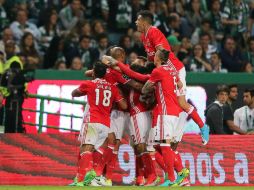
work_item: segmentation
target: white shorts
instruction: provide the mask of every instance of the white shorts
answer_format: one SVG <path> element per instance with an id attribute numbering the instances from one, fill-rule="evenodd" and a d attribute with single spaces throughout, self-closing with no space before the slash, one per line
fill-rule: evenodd
<path id="1" fill-rule="evenodd" d="M 121 139 L 123 135 L 123 131 L 126 129 L 128 129 L 130 122 L 130 114 L 127 112 L 120 111 L 116 110 L 112 110 L 111 115 L 110 128 L 109 133 L 114 133 L 116 137 L 116 139 Z"/>
<path id="2" fill-rule="evenodd" d="M 102 124 L 98 123 L 83 123 L 79 136 L 78 140 L 81 142 L 81 145 L 86 144 L 94 145 L 94 148 L 97 149 L 103 144 L 105 140 L 108 136 L 108 134 L 109 128 L 106 126 Z"/>
<path id="3" fill-rule="evenodd" d="M 176 141 L 174 139 L 176 135 L 175 134 L 176 131 L 179 118 L 180 117 L 169 115 L 159 115 L 157 121 L 156 132 L 155 136 L 155 140 L 171 140 L 171 142 L 172 142 Z"/>
<path id="4" fill-rule="evenodd" d="M 177 128 L 176 126 L 174 133 L 174 137 L 173 138 L 175 142 L 180 142 L 184 133 L 184 127 L 187 121 L 188 114 L 187 113 L 183 111 L 183 113 L 182 111 L 179 115 L 179 119 L 177 124 Z"/>
<path id="5" fill-rule="evenodd" d="M 148 135 L 151 128 L 151 113 L 149 112 L 143 112 L 139 113 L 130 117 L 130 131 L 132 139 L 135 145 L 138 144 L 142 143 L 146 143 L 147 141 Z"/>
<path id="6" fill-rule="evenodd" d="M 181 89 L 177 89 L 177 96 L 181 96 L 186 95 L 187 90 L 186 83 L 186 71 L 184 66 L 182 69 L 180 69 L 178 74 L 179 78 L 182 83 L 183 87 Z"/>

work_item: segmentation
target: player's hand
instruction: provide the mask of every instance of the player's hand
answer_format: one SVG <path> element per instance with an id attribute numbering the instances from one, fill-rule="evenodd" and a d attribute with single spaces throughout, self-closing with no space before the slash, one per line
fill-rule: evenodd
<path id="1" fill-rule="evenodd" d="M 110 67 L 116 66 L 117 62 L 117 60 L 116 60 L 110 56 L 108 56 L 104 55 L 103 57 L 102 55 L 102 63 Z"/>

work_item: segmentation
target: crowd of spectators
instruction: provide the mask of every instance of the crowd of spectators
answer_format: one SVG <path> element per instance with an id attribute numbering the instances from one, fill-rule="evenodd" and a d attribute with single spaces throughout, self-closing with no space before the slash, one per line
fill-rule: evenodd
<path id="1" fill-rule="evenodd" d="M 154 14 L 154 26 L 158 27 L 166 36 L 174 52 L 184 64 L 187 71 L 200 72 L 245 72 L 252 73 L 254 66 L 254 32 L 253 28 L 254 16 L 254 1 L 250 0 L 155 0 L 58 0 L 0 0 L 0 26 L 1 30 L 0 51 L 0 59 L 3 64 L 14 53 L 21 57 L 25 68 L 30 69 L 53 69 L 64 70 L 68 69 L 77 70 L 91 69 L 95 61 L 105 54 L 107 48 L 111 45 L 119 45 L 125 49 L 129 62 L 138 56 L 146 56 L 142 44 L 139 39 L 140 34 L 136 30 L 135 23 L 138 11 L 146 9 Z"/>
<path id="2" fill-rule="evenodd" d="M 210 130 L 211 134 L 231 134 L 250 135 L 254 135 L 254 88 L 247 89 L 241 94 L 244 106 L 236 109 L 235 104 L 233 104 L 237 101 L 238 95 L 238 87 L 235 83 L 230 85 L 218 85 L 216 92 L 216 97 L 215 101 L 208 106 L 205 111 L 206 123 L 210 126 Z"/>

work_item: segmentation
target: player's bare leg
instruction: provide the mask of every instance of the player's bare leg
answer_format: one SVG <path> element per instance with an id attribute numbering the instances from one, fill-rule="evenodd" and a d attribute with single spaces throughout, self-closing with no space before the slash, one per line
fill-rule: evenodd
<path id="1" fill-rule="evenodd" d="M 178 98 L 178 102 L 180 106 L 184 111 L 190 115 L 193 120 L 199 127 L 201 131 L 201 135 L 202 139 L 204 145 L 208 143 L 209 139 L 209 127 L 206 125 L 204 123 L 193 106 L 189 104 L 186 100 L 185 94 L 177 97 Z"/>

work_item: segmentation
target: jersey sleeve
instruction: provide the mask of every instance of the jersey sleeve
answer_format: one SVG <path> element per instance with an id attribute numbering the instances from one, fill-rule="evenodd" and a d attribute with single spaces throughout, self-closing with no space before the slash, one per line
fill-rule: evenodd
<path id="1" fill-rule="evenodd" d="M 162 76 L 160 73 L 161 72 L 157 69 L 154 69 L 152 73 L 151 72 L 151 76 L 149 80 L 147 81 L 154 83 L 155 83 L 161 80 Z"/>
<path id="2" fill-rule="evenodd" d="M 118 83 L 125 84 L 130 81 L 130 79 L 127 75 L 123 75 L 123 74 L 117 71 L 113 70 L 112 69 L 112 74 L 113 74 L 115 78 Z"/>
<path id="3" fill-rule="evenodd" d="M 113 91 L 112 89 L 112 91 L 114 95 L 114 102 L 118 102 L 124 99 L 123 97 L 119 92 L 117 88 L 118 87 L 112 86 Z"/>
<path id="4" fill-rule="evenodd" d="M 121 70 L 127 75 L 129 76 L 129 77 L 142 82 L 146 82 L 150 77 L 149 75 L 146 75 L 138 73 L 132 70 L 127 66 L 124 64 L 120 62 L 118 62 L 118 65 Z"/>
<path id="5" fill-rule="evenodd" d="M 78 90 L 84 94 L 88 94 L 87 93 L 89 90 L 91 86 L 91 82 L 89 81 L 84 81 L 79 87 L 78 89 L 80 89 Z"/>

